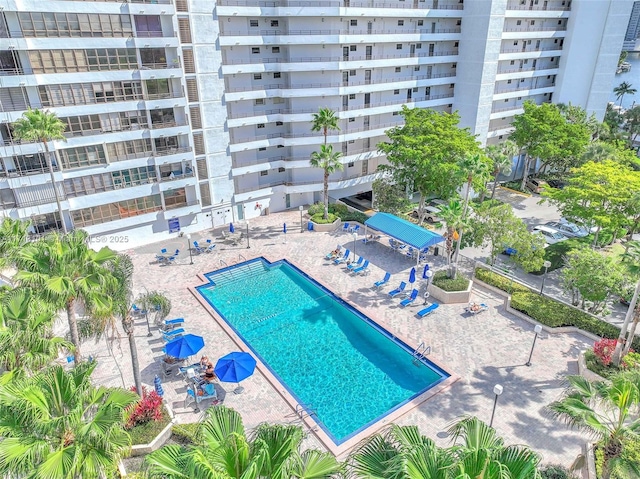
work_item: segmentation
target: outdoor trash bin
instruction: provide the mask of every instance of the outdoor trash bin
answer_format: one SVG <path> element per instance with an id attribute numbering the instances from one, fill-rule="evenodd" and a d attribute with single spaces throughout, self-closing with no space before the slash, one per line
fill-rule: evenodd
<path id="1" fill-rule="evenodd" d="M 308 231 L 313 231 L 313 224 L 310 220 L 308 223 Z"/>

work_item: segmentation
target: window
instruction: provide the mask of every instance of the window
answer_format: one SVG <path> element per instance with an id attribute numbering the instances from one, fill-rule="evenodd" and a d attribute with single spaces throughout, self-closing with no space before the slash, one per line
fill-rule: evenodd
<path id="1" fill-rule="evenodd" d="M 281 121 L 276 121 L 276 126 L 283 126 L 283 122 Z"/>
<path id="2" fill-rule="evenodd" d="M 451 66 L 452 69 L 456 69 L 457 67 L 457 63 L 453 63 Z"/>
<path id="3" fill-rule="evenodd" d="M 397 26 L 404 26 L 404 20 L 398 20 L 397 24 L 399 25 Z"/>
<path id="4" fill-rule="evenodd" d="M 349 99 L 351 100 L 355 100 L 356 98 L 356 94 L 349 94 Z"/>
<path id="5" fill-rule="evenodd" d="M 265 104 L 265 100 L 263 99 L 255 99 L 255 105 L 263 105 Z"/>
<path id="6" fill-rule="evenodd" d="M 512 82 L 512 80 L 507 80 L 507 84 L 511 84 Z"/>
<path id="7" fill-rule="evenodd" d="M 355 118 L 353 117 L 352 117 L 348 119 L 348 122 L 355 122 Z"/>
<path id="8" fill-rule="evenodd" d="M 456 24 L 457 26 L 461 26 L 461 20 L 459 20 L 461 19 L 457 20 Z"/>
<path id="9" fill-rule="evenodd" d="M 457 47 L 459 46 L 459 42 L 454 42 L 454 47 L 458 48 Z"/>
<path id="10" fill-rule="evenodd" d="M 260 80 L 262 79 L 262 75 L 258 73 L 254 73 L 253 75 L 253 79 L 256 80 Z"/>
<path id="11" fill-rule="evenodd" d="M 285 172 L 285 168 L 283 167 L 279 167 L 278 170 L 279 173 Z"/>
<path id="12" fill-rule="evenodd" d="M 350 22 L 350 26 L 357 26 L 357 19 L 351 19 Z"/>
<path id="13" fill-rule="evenodd" d="M 416 45 L 416 49 L 420 49 L 422 48 L 422 44 L 421 43 L 417 43 Z"/>
<path id="14" fill-rule="evenodd" d="M 279 21 L 277 20 L 271 20 L 270 22 L 270 26 L 273 27 L 278 27 L 279 25 Z"/>
<path id="15" fill-rule="evenodd" d="M 414 66 L 414 71 L 420 71 L 420 66 Z"/>
<path id="16" fill-rule="evenodd" d="M 451 83 L 449 87 L 451 89 L 453 89 L 455 85 L 456 84 Z"/>
<path id="17" fill-rule="evenodd" d="M 267 148 L 265 147 L 260 147 L 259 146 L 258 151 L 266 151 Z"/>
<path id="18" fill-rule="evenodd" d="M 422 20 L 418 20 L 417 23 L 418 26 L 422 26 L 424 25 L 424 21 Z"/>
<path id="19" fill-rule="evenodd" d="M 392 115 L 393 116 L 398 116 L 399 114 L 399 112 L 398 111 L 394 111 Z"/>
<path id="20" fill-rule="evenodd" d="M 349 139 L 348 144 L 354 144 L 355 142 L 355 140 L 350 140 Z"/>
<path id="21" fill-rule="evenodd" d="M 518 41 L 516 41 L 518 40 L 514 41 L 513 45 L 516 46 L 518 45 Z"/>
<path id="22" fill-rule="evenodd" d="M 412 90 L 412 92 L 416 93 L 418 92 L 418 88 L 416 87 L 415 86 Z"/>
<path id="23" fill-rule="evenodd" d="M 201 183 L 199 186 L 200 191 L 200 195 L 202 202 L 202 206 L 211 206 L 212 202 L 211 201 L 211 197 L 209 183 L 207 182 L 205 183 Z"/>
<path id="24" fill-rule="evenodd" d="M 29 51 L 29 59 L 34 73 L 60 73 L 117 70 L 134 70 L 139 68 L 135 49 L 103 48 L 101 49 L 66 50 L 37 50 Z"/>
<path id="25" fill-rule="evenodd" d="M 511 60 L 510 63 L 510 65 L 515 65 L 515 61 L 513 60 Z"/>
<path id="26" fill-rule="evenodd" d="M 264 170 L 260 172 L 260 176 L 267 176 L 268 174 L 268 170 Z"/>
<path id="27" fill-rule="evenodd" d="M 396 50 L 402 50 L 402 44 L 396 44 Z"/>
<path id="28" fill-rule="evenodd" d="M 349 76 L 356 76 L 356 72 L 357 74 L 356 70 L 350 70 L 349 72 Z"/>
<path id="29" fill-rule="evenodd" d="M 398 95 L 400 91 L 399 89 L 395 89 L 394 91 L 394 95 Z"/>
<path id="30" fill-rule="evenodd" d="M 351 45 L 349 48 L 351 52 L 353 52 L 357 51 L 357 45 Z"/>
<path id="31" fill-rule="evenodd" d="M 516 25 L 519 26 L 520 26 L 522 22 L 521 20 L 517 20 Z"/>
<path id="32" fill-rule="evenodd" d="M 347 166 L 350 167 L 354 167 L 354 162 L 348 162 Z"/>
<path id="33" fill-rule="evenodd" d="M 276 79 L 280 79 L 281 77 L 281 73 L 279 72 L 274 72 L 273 74 L 273 78 Z"/>
<path id="34" fill-rule="evenodd" d="M 522 83 L 526 80 L 524 78 L 522 79 L 520 79 L 520 83 Z"/>
<path id="35" fill-rule="evenodd" d="M 285 103 L 284 99 L 280 97 L 273 97 L 272 100 L 273 104 L 281 104 Z"/>
<path id="36" fill-rule="evenodd" d="M 251 53 L 254 54 L 260 54 L 260 48 L 258 47 L 252 47 L 251 49 Z"/>
<path id="37" fill-rule="evenodd" d="M 273 53 L 280 53 L 280 47 L 276 46 L 275 46 L 271 48 L 272 52 Z"/>
<path id="38" fill-rule="evenodd" d="M 133 217 L 144 214 L 158 211 L 162 209 L 160 194 L 149 196 L 102 205 L 95 207 L 72 211 L 71 214 L 73 219 L 74 225 L 80 227 L 93 225 L 121 219 Z"/>
<path id="39" fill-rule="evenodd" d="M 530 25 L 535 25 L 535 20 L 531 20 L 530 23 Z"/>
<path id="40" fill-rule="evenodd" d="M 265 124 L 257 124 L 257 128 L 259 129 L 263 129 L 265 128 Z"/>
<path id="41" fill-rule="evenodd" d="M 253 19 L 251 20 L 250 21 L 250 27 L 258 27 L 259 25 L 259 21 L 257 19 Z"/>
<path id="42" fill-rule="evenodd" d="M 395 71 L 396 73 L 400 73 L 401 71 L 401 67 L 395 67 Z"/>

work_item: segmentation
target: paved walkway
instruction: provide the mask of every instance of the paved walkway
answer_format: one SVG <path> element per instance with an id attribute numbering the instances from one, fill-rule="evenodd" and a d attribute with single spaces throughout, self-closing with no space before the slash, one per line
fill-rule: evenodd
<path id="1" fill-rule="evenodd" d="M 442 305 L 436 314 L 422 320 L 415 319 L 416 308 L 399 309 L 398 302 L 370 287 L 388 271 L 392 274 L 391 287 L 406 279 L 413 262 L 391 251 L 385 243 L 357 244 L 356 249 L 372 262 L 371 276 L 353 278 L 340 267 L 325 263 L 322 256 L 339 244 L 353 248 L 352 235 L 341 233 L 299 232 L 299 212 L 295 211 L 265 216 L 251 222 L 250 250 L 245 243 L 236 247 L 219 244 L 215 253 L 193 257 L 193 266 L 186 251 L 187 241 L 185 237 L 128 251 L 135 265 L 135 293 L 159 289 L 172 300 L 172 317 L 184 316 L 187 330 L 204 336 L 206 343 L 204 352 L 214 359 L 238 349 L 186 288 L 200 283 L 196 275 L 217 269 L 223 260 L 229 264 L 260 255 L 287 258 L 325 284 L 329 284 L 335 292 L 392 332 L 414 346 L 423 341 L 432 347 L 432 359 L 462 378 L 451 387 L 395 421 L 400 424 L 417 424 L 424 433 L 443 446 L 449 443 L 443 433 L 448 425 L 463 415 L 471 414 L 489 422 L 493 403 L 493 386 L 498 383 L 504 386 L 504 394 L 499 398 L 494 425 L 508 443 L 527 444 L 543 455 L 544 461 L 569 465 L 579 453 L 584 437 L 547 416 L 545 406 L 561 395 L 564 376 L 577 373 L 577 356 L 590 343 L 576 334 L 542 335 L 536 345 L 531 367 L 525 367 L 533 339 L 532 326 L 505 312 L 500 298 L 484 290 L 474 290 L 473 297 L 490 305 L 490 310 L 476 317 L 462 315 L 463 305 Z M 218 384 L 219 393 L 225 404 L 239 410 L 248 429 L 264 421 L 286 423 L 296 421 L 294 412 L 267 380 L 258 372 L 242 383 L 246 391 L 239 395 L 233 394 L 234 384 Z M 115 360 L 108 355 L 104 341 L 86 343 L 83 354 L 96 356 L 99 362 L 94 378 L 101 383 L 122 386 L 133 385 L 126 337 L 113 346 Z M 161 371 L 162 342 L 157 328 L 152 327 L 152 336 L 148 338 L 145 322 L 137 321 L 136 336 L 144 383 L 152 385 L 154 376 Z M 198 420 L 192 406 L 183 408 L 186 389 L 180 378 L 169 378 L 164 383 L 165 397 L 182 423 Z M 184 250 L 177 264 L 163 267 L 155 263 L 154 256 L 162 247 Z M 444 259 L 440 256 L 429 262 L 435 270 L 445 268 Z M 219 234 L 204 233 L 192 239 L 218 238 Z M 322 447 L 311 433 L 308 439 L 310 445 Z M 282 225 L 286 220 L 289 232 L 284 243 Z"/>

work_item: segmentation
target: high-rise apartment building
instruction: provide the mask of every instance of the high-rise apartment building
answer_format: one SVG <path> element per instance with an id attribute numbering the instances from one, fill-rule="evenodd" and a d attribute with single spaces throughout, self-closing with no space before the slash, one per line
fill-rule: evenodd
<path id="1" fill-rule="evenodd" d="M 0 129 L 5 143 L 0 148 L 0 211 L 7 216 L 33 219 L 38 231 L 59 227 L 54 192 L 58 191 L 67 227 L 85 227 L 91 234 L 115 234 L 126 230 L 133 242 L 158 240 L 176 229 L 196 230 L 316 202 L 322 197 L 323 171 L 309 166 L 309 157 L 325 140 L 322 132 L 311 132 L 311 116 L 322 106 L 338 112 L 340 130 L 328 132 L 327 142 L 342 155 L 344 169 L 329 176 L 330 197 L 337 198 L 369 192 L 383 158 L 376 147 L 390 127 L 402 124 L 401 106 L 460 112 L 462 125 L 470 127 L 482 143 L 497 142 L 509 135 L 511 121 L 526 100 L 578 104 L 602 117 L 612 85 L 615 67 L 632 7 L 633 0 L 379 0 L 130 0 L 126 1 L 32 0 L 2 0 L 0 35 Z M 14 138 L 10 125 L 27 108 L 50 108 L 67 124 L 67 142 L 54 141 L 56 190 L 49 177 L 41 143 L 24 144 Z"/>
<path id="2" fill-rule="evenodd" d="M 634 1 L 633 7 L 625 35 L 623 46 L 623 50 L 627 51 L 631 51 L 635 50 L 635 45 L 637 40 L 640 35 L 640 1 Z"/>

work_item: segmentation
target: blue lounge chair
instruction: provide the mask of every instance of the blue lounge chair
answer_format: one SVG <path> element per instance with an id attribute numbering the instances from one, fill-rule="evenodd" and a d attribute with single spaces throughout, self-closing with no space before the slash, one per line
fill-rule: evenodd
<path id="1" fill-rule="evenodd" d="M 391 274 L 387 272 L 385 272 L 385 275 L 383 279 L 374 283 L 374 287 L 379 288 L 388 283 L 391 277 Z"/>
<path id="2" fill-rule="evenodd" d="M 206 252 L 209 253 L 213 252 L 216 246 L 215 242 L 214 244 L 210 239 L 207 239 L 206 242 L 207 243 Z"/>
<path id="3" fill-rule="evenodd" d="M 344 223 L 342 229 L 343 232 L 348 232 L 350 228 L 350 224 L 348 223 Z"/>
<path id="4" fill-rule="evenodd" d="M 334 250 L 330 252 L 325 255 L 325 259 L 330 260 L 336 259 L 336 256 L 334 256 L 333 251 L 338 251 L 338 255 L 342 249 L 341 245 L 338 244 Z"/>
<path id="5" fill-rule="evenodd" d="M 143 310 L 138 307 L 134 304 L 132 304 L 132 311 L 133 315 L 139 316 L 143 316 L 148 312 L 145 310 Z"/>
<path id="6" fill-rule="evenodd" d="M 166 259 L 165 263 L 168 264 L 174 264 L 177 258 L 177 256 L 176 255 L 172 255 L 167 258 Z"/>
<path id="7" fill-rule="evenodd" d="M 167 254 L 167 250 L 166 248 L 162 248 L 161 250 L 161 254 L 163 255 Z"/>
<path id="8" fill-rule="evenodd" d="M 401 301 L 400 304 L 401 307 L 405 307 L 414 302 L 416 299 L 419 292 L 417 289 L 413 289 L 409 297 Z"/>
<path id="9" fill-rule="evenodd" d="M 352 274 L 356 275 L 360 274 L 367 275 L 369 271 L 368 266 L 369 268 L 369 260 L 365 260 L 364 264 L 361 266 L 357 268 L 352 271 Z"/>
<path id="10" fill-rule="evenodd" d="M 190 387 L 187 391 L 187 396 L 185 399 L 184 407 L 186 408 L 190 403 L 195 401 L 197 406 L 197 404 L 206 399 L 212 399 L 217 400 L 217 393 L 214 384 L 210 383 L 205 383 L 198 386 L 197 387 L 198 392 L 194 394 L 194 390 Z"/>
<path id="11" fill-rule="evenodd" d="M 170 331 L 174 329 L 179 326 L 180 326 L 181 328 L 184 323 L 184 318 L 177 318 L 169 320 L 165 320 L 162 326 L 162 330 L 166 332 Z"/>
<path id="12" fill-rule="evenodd" d="M 357 224 L 352 228 L 352 232 L 357 234 L 358 233 L 360 229 L 360 225 L 358 224 Z"/>
<path id="13" fill-rule="evenodd" d="M 347 261 L 348 258 L 350 254 L 350 250 L 348 249 L 346 249 L 344 255 L 334 260 L 334 264 L 340 264 Z"/>
<path id="14" fill-rule="evenodd" d="M 347 270 L 352 271 L 356 269 L 361 266 L 363 261 L 363 257 L 361 255 L 358 260 L 347 265 Z"/>
<path id="15" fill-rule="evenodd" d="M 197 241 L 193 241 L 193 245 L 196 253 L 199 254 L 201 254 L 207 252 L 207 249 L 199 245 Z"/>
<path id="16" fill-rule="evenodd" d="M 425 308 L 419 311 L 418 310 L 417 316 L 421 319 L 435 311 L 437 308 L 438 310 L 439 304 L 437 303 L 431 303 Z"/>
<path id="17" fill-rule="evenodd" d="M 393 290 L 388 293 L 390 297 L 394 297 L 404 292 L 404 291 L 406 287 L 406 282 L 402 281 L 399 286 L 399 287 Z"/>
<path id="18" fill-rule="evenodd" d="M 174 329 L 168 332 L 164 332 L 162 333 L 163 339 L 167 342 L 171 341 L 183 335 L 185 332 L 184 328 L 177 328 L 179 329 Z"/>

